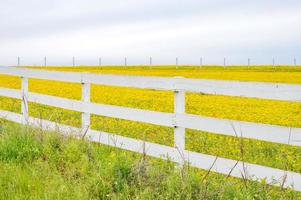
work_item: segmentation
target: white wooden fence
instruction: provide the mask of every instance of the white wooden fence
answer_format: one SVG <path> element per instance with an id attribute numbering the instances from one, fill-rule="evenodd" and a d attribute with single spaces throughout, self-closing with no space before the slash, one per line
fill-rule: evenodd
<path id="1" fill-rule="evenodd" d="M 111 75 L 39 70 L 9 67 L 0 67 L 0 74 L 16 76 L 21 77 L 22 83 L 21 91 L 16 89 L 0 88 L 0 96 L 22 99 L 21 114 L 0 110 L 0 117 L 20 123 L 41 126 L 46 129 L 55 129 L 65 133 L 86 133 L 86 137 L 92 141 L 136 152 L 145 153 L 151 156 L 168 159 L 181 164 L 188 162 L 191 166 L 206 169 L 210 169 L 215 172 L 228 175 L 231 171 L 231 176 L 253 180 L 266 179 L 269 184 L 278 185 L 284 182 L 283 187 L 293 187 L 296 191 L 301 191 L 301 174 L 230 159 L 222 158 L 185 150 L 185 128 L 193 129 L 231 136 L 248 138 L 296 146 L 301 146 L 301 128 L 292 128 L 280 126 L 222 119 L 189 114 L 185 114 L 185 92 L 191 92 L 260 98 L 291 101 L 301 101 L 301 85 L 251 82 L 189 79 L 179 77 L 171 78 Z M 162 90 L 174 90 L 174 113 L 168 113 L 94 103 L 90 102 L 90 84 L 96 84 Z M 93 114 L 171 127 L 174 127 L 174 147 L 167 146 L 125 137 L 90 129 L 90 114 Z M 28 101 L 47 105 L 82 112 L 82 128 L 76 128 L 28 116 Z M 82 84 L 82 101 L 34 93 L 28 91 L 28 78 L 62 81 Z M 237 136 L 234 130 L 243 134 Z"/>

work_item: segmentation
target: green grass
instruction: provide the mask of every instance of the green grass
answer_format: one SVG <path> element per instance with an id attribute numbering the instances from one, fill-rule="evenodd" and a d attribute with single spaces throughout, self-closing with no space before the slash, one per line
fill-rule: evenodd
<path id="1" fill-rule="evenodd" d="M 269 186 L 263 183 L 249 181 L 245 183 L 239 179 L 226 177 L 221 175 L 191 168 L 185 166 L 182 170 L 170 162 L 151 158 L 138 154 L 102 145 L 89 142 L 84 139 L 79 139 L 69 136 L 64 136 L 59 133 L 49 132 L 36 128 L 28 127 L 1 120 L 0 125 L 0 199 L 100 199 L 296 199 L 301 198 L 301 194 L 290 190 L 282 190 L 277 187 Z"/>

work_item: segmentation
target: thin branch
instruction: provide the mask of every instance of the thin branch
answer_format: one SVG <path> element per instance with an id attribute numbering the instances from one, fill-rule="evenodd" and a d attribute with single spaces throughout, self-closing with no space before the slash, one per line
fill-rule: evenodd
<path id="1" fill-rule="evenodd" d="M 210 167 L 207 171 L 207 172 L 203 178 L 202 181 L 203 182 L 209 175 L 216 162 L 218 158 L 218 156 L 216 156 L 214 161 Z"/>
<path id="2" fill-rule="evenodd" d="M 90 127 L 90 126 L 91 125 L 87 126 L 85 130 L 84 131 L 84 132 L 81 137 L 81 139 L 84 139 Z"/>

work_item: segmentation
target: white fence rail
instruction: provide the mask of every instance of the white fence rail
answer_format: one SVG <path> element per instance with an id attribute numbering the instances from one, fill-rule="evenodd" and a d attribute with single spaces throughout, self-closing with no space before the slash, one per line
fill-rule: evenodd
<path id="1" fill-rule="evenodd" d="M 83 73 L 71 72 L 64 72 L 40 70 L 32 70 L 19 68 L 5 67 L 0 67 L 0 74 L 5 74 L 15 76 L 33 78 L 78 83 L 89 83 L 106 85 L 128 87 L 132 87 L 146 89 L 171 90 L 183 90 L 189 92 L 198 92 L 210 94 L 217 94 L 235 96 L 239 96 L 260 98 L 293 101 L 301 101 L 301 86 L 297 84 L 264 83 L 258 82 L 225 81 L 221 80 L 188 79 L 152 77 L 144 76 L 127 76 Z"/>
<path id="2" fill-rule="evenodd" d="M 6 111 L 0 110 L 0 117 L 17 122 L 27 124 L 40 125 L 44 128 L 58 129 L 65 133 L 70 132 L 80 133 L 81 131 L 85 130 L 91 141 L 99 142 L 105 144 L 141 153 L 144 143 L 146 147 L 146 154 L 151 156 L 160 157 L 165 159 L 168 157 L 175 162 L 182 164 L 187 161 L 192 166 L 204 169 L 209 169 L 214 162 L 215 157 L 213 156 L 185 150 L 185 128 L 200 130 L 226 135 L 240 137 L 255 139 L 285 144 L 297 146 L 301 146 L 301 128 L 294 128 L 272 125 L 221 119 L 189 114 L 185 114 L 185 92 L 199 92 L 213 94 L 217 94 L 252 97 L 292 101 L 301 101 L 301 85 L 262 83 L 231 81 L 200 80 L 180 78 L 140 77 L 136 76 L 125 76 L 53 71 L 22 69 L 23 68 L 0 67 L 0 74 L 3 74 L 22 77 L 22 85 L 21 90 L 4 88 L 0 88 L 0 96 L 22 99 L 22 114 L 18 114 Z M 164 90 L 170 90 L 174 91 L 174 113 L 168 113 L 101 104 L 90 103 L 90 84 L 97 84 Z M 89 129 L 90 125 L 90 114 L 93 114 L 166 126 L 174 128 L 174 147 L 166 146 L 92 130 Z M 266 178 L 269 184 L 275 184 L 275 180 L 281 182 L 285 179 L 284 187 L 293 186 L 295 190 L 301 191 L 301 174 L 293 172 L 261 166 L 223 158 L 218 158 L 212 169 L 213 171 L 224 174 L 228 174 L 234 168 L 230 176 L 241 177 L 245 177 L 254 180 Z M 28 116 L 28 101 L 71 110 L 77 111 L 82 113 L 82 128 L 80 129 L 59 124 L 45 120 L 37 119 Z M 28 78 L 32 78 L 80 83 L 82 84 L 82 101 L 34 93 L 28 91 Z M 235 130 L 242 133 L 243 135 L 236 135 Z"/>

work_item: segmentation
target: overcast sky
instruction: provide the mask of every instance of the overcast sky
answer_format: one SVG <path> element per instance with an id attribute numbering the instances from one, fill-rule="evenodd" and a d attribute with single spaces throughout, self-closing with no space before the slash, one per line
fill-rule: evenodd
<path id="1" fill-rule="evenodd" d="M 271 63 L 274 56 L 276 63 L 283 63 L 292 64 L 294 56 L 301 64 L 301 0 L 173 0 L 53 0 L 0 0 L 0 65 L 15 65 L 17 61 L 17 56 L 21 56 L 21 64 L 32 65 L 41 65 L 46 55 L 49 65 L 72 65 L 72 56 L 76 56 L 76 64 L 98 64 L 98 57 L 102 57 L 103 64 L 122 64 L 126 55 L 129 64 L 146 64 L 152 55 L 154 64 L 170 64 L 175 63 L 175 57 L 179 57 L 179 63 L 186 64 L 198 64 L 201 56 L 205 64 L 222 64 L 225 56 L 228 64 L 245 64 L 249 56 L 252 63 Z"/>

